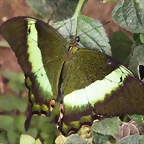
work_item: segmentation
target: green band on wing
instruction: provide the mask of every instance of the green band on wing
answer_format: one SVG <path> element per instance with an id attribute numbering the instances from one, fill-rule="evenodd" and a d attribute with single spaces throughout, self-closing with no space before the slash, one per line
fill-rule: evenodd
<path id="1" fill-rule="evenodd" d="M 119 86 L 123 85 L 123 83 L 125 79 L 128 75 L 133 75 L 130 71 L 123 66 L 121 64 L 121 66 L 113 71 L 102 80 L 98 80 L 85 88 L 84 90 L 87 95 L 88 100 L 92 107 L 94 107 L 95 103 L 101 101 L 103 101 L 107 95 L 111 95 L 109 94 L 113 93 L 111 92 L 116 90 L 120 87 Z"/>
<path id="2" fill-rule="evenodd" d="M 38 32 L 35 25 L 36 21 L 35 19 L 31 19 L 27 18 L 28 23 L 27 30 L 27 40 L 28 50 L 27 52 L 29 55 L 28 61 L 31 63 L 32 70 L 31 70 L 33 73 L 37 71 L 40 67 L 43 67 L 42 56 L 41 57 L 41 52 L 38 46 Z"/>
<path id="3" fill-rule="evenodd" d="M 48 78 L 45 70 L 44 67 L 41 68 L 37 71 L 34 73 L 34 76 L 36 80 L 35 84 L 36 82 L 35 86 L 36 84 L 43 95 L 41 96 L 45 99 L 43 100 L 50 100 L 51 96 L 53 96 L 52 88 L 50 82 Z"/>
<path id="4" fill-rule="evenodd" d="M 46 99 L 50 99 L 50 96 L 53 96 L 52 89 L 50 82 L 48 78 L 45 70 L 43 66 L 41 51 L 39 47 L 38 46 L 38 32 L 36 28 L 36 20 L 34 19 L 27 18 L 28 23 L 27 30 L 27 34 L 28 34 L 27 38 L 28 44 L 27 42 L 28 46 L 28 51 L 27 53 L 29 54 L 29 58 L 28 59 L 31 64 L 31 70 L 33 74 L 34 72 L 34 77 L 36 78 L 35 85 L 38 86 L 39 90 L 42 91 L 43 95 L 43 97 L 46 101 Z"/>
<path id="5" fill-rule="evenodd" d="M 88 103 L 91 104 L 92 107 L 94 107 L 94 104 L 99 101 L 103 101 L 107 94 L 109 94 L 114 90 L 115 90 L 120 87 L 119 86 L 123 84 L 124 79 L 129 75 L 133 75 L 130 71 L 123 66 L 121 64 L 121 66 L 113 71 L 102 80 L 97 80 L 93 83 L 86 87 L 82 89 L 77 90 L 69 94 L 64 97 L 64 103 L 65 107 L 70 108 L 76 109 L 79 108 L 79 109 L 83 108 L 83 109 L 87 107 Z"/>

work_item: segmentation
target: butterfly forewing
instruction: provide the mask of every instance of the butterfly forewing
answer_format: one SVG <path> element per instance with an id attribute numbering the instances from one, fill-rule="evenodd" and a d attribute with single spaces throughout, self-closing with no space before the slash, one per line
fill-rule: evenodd
<path id="1" fill-rule="evenodd" d="M 2 35 L 7 41 L 10 45 L 16 56 L 21 67 L 25 74 L 26 78 L 26 86 L 28 87 L 29 91 L 29 96 L 32 106 L 32 110 L 37 113 L 41 114 L 41 110 L 42 111 L 48 112 L 49 102 L 51 99 L 55 99 L 57 98 L 58 90 L 59 79 L 63 63 L 64 63 L 65 54 L 65 50 L 66 40 L 53 28 L 46 23 L 36 19 L 28 17 L 16 17 L 11 19 L 6 22 L 0 27 L 0 31 Z"/>

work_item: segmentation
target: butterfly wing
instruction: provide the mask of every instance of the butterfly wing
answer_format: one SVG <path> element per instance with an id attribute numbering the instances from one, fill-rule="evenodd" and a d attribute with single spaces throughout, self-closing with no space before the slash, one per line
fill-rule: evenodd
<path id="1" fill-rule="evenodd" d="M 9 20 L 3 24 L 0 28 L 0 32 L 10 45 L 16 56 L 21 67 L 24 72 L 26 77 L 25 81 L 27 86 L 29 90 L 29 97 L 32 105 L 32 109 L 34 113 L 38 113 L 40 114 L 42 110 L 46 113 L 49 111 L 48 107 L 50 99 L 55 99 L 58 93 L 58 89 L 59 79 L 62 67 L 64 60 L 65 49 L 64 48 L 66 44 L 65 40 L 56 30 L 46 23 L 41 21 L 40 20 L 29 17 L 16 17 Z"/>
<path id="2" fill-rule="evenodd" d="M 62 120 L 61 128 L 60 129 L 65 135 L 70 129 L 74 129 L 78 130 L 83 123 L 91 123 L 95 115 L 112 116 L 122 115 L 129 114 L 143 114 L 144 110 L 143 104 L 144 98 L 144 86 L 140 80 L 134 76 L 132 72 L 131 72 L 123 66 L 116 62 L 110 57 L 96 51 L 83 49 L 79 49 L 75 54 L 75 57 L 71 60 L 71 64 L 67 70 L 67 75 L 63 78 L 62 89 L 64 97 L 63 103 L 64 105 L 64 116 Z"/>

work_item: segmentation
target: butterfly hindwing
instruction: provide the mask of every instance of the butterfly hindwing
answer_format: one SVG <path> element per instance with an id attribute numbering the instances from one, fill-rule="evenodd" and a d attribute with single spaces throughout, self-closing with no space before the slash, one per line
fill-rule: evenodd
<path id="1" fill-rule="evenodd" d="M 78 49 L 75 54 L 75 56 L 71 62 L 71 64 L 63 81 L 62 88 L 64 95 L 63 103 L 64 107 L 64 114 L 60 128 L 63 133 L 66 134 L 72 129 L 78 130 L 82 124 L 89 123 L 98 115 L 109 116 L 117 116 L 129 114 L 143 114 L 144 112 L 143 102 L 144 98 L 144 86 L 142 82 L 137 78 L 126 68 L 118 63 L 112 58 L 108 56 L 93 50 Z"/>

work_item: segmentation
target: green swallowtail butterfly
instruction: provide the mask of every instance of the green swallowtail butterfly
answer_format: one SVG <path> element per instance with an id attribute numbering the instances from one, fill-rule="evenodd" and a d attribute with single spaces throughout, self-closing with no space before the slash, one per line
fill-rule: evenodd
<path id="1" fill-rule="evenodd" d="M 49 116 L 56 102 L 61 102 L 63 107 L 60 112 L 64 115 L 60 120 L 59 125 L 60 131 L 66 136 L 71 129 L 77 131 L 84 123 L 91 124 L 97 115 L 110 116 L 118 116 L 128 114 L 144 114 L 144 85 L 138 78 L 134 76 L 132 72 L 117 62 L 111 57 L 94 50 L 86 49 L 82 49 L 78 47 L 79 37 L 74 37 L 68 45 L 66 41 L 54 28 L 40 20 L 28 17 L 16 17 L 7 21 L 0 27 L 0 31 L 3 37 L 7 40 L 18 59 L 18 61 L 25 74 L 25 82 L 29 92 L 29 97 L 32 111 L 28 117 L 27 122 L 30 121 L 31 116 L 34 114 Z"/>

